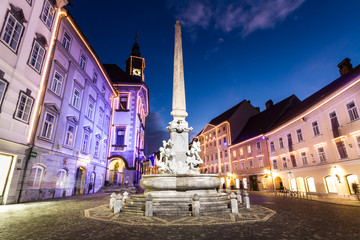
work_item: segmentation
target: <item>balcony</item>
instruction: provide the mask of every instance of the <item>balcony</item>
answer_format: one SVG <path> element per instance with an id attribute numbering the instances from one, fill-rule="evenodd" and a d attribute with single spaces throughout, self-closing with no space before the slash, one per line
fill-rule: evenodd
<path id="1" fill-rule="evenodd" d="M 119 145 L 113 144 L 115 145 L 111 145 L 111 147 L 110 151 L 126 151 L 127 145 Z"/>

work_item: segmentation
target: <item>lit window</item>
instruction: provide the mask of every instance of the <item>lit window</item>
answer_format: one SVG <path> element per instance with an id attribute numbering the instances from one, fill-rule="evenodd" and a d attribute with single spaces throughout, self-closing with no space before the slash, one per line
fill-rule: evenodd
<path id="1" fill-rule="evenodd" d="M 69 123 L 66 128 L 65 138 L 64 145 L 68 146 L 72 146 L 74 138 L 75 130 L 75 126 Z"/>
<path id="2" fill-rule="evenodd" d="M 46 26 L 50 29 L 53 21 L 55 12 L 54 8 L 50 3 L 48 0 L 45 0 L 44 6 L 43 9 L 41 16 L 42 21 L 44 22 Z"/>
<path id="3" fill-rule="evenodd" d="M 86 63 L 86 59 L 87 60 L 85 55 L 83 54 L 81 54 L 80 59 L 80 60 L 79 64 L 81 68 L 85 70 Z"/>
<path id="4" fill-rule="evenodd" d="M 347 158 L 348 156 L 347 151 L 346 149 L 344 140 L 340 139 L 338 139 L 335 141 L 336 145 L 340 158 L 341 159 Z"/>
<path id="5" fill-rule="evenodd" d="M 0 107 L 1 107 L 5 94 L 8 84 L 8 82 L 2 79 L 0 79 Z"/>
<path id="6" fill-rule="evenodd" d="M 46 112 L 44 120 L 44 122 L 42 130 L 41 137 L 43 137 L 47 139 L 51 139 L 54 126 L 55 121 L 55 117 L 51 114 Z"/>
<path id="7" fill-rule="evenodd" d="M 315 122 L 312 122 L 312 127 L 314 135 L 315 136 L 321 135 L 320 134 L 319 126 L 317 121 L 313 121 Z"/>
<path id="8" fill-rule="evenodd" d="M 1 40 L 2 42 L 15 52 L 17 51 L 21 38 L 23 30 L 23 26 L 15 18 L 11 13 L 9 13 L 6 20 L 4 25 L 5 27 L 2 33 Z"/>
<path id="9" fill-rule="evenodd" d="M 301 155 L 302 165 L 307 165 L 308 164 L 306 152 L 301 152 Z"/>
<path id="10" fill-rule="evenodd" d="M 297 129 L 296 131 L 297 135 L 298 142 L 299 142 L 303 141 L 302 130 L 301 129 Z"/>
<path id="11" fill-rule="evenodd" d="M 247 145 L 247 151 L 250 155 L 251 151 L 251 145 Z"/>
<path id="12" fill-rule="evenodd" d="M 325 162 L 327 161 L 325 153 L 324 147 L 318 147 L 317 149 L 320 162 Z"/>
<path id="13" fill-rule="evenodd" d="M 84 131 L 83 138 L 82 147 L 81 145 L 81 150 L 83 153 L 87 153 L 88 149 L 88 148 L 90 137 L 89 133 L 88 133 Z"/>
<path id="14" fill-rule="evenodd" d="M 310 177 L 306 179 L 307 184 L 308 188 L 308 191 L 311 192 L 316 192 L 315 182 L 313 177 Z"/>
<path id="15" fill-rule="evenodd" d="M 290 186 L 292 191 L 297 191 L 297 186 L 295 177 L 294 179 L 293 177 L 290 181 Z"/>
<path id="16" fill-rule="evenodd" d="M 34 42 L 30 57 L 29 62 L 28 62 L 31 67 L 38 72 L 40 72 L 40 71 L 45 54 L 45 49 L 36 41 L 34 41 Z"/>
<path id="17" fill-rule="evenodd" d="M 80 103 L 80 91 L 76 88 L 74 88 L 73 92 L 73 96 L 72 100 L 71 105 L 77 109 L 79 109 Z"/>
<path id="18" fill-rule="evenodd" d="M 270 148 L 271 152 L 274 152 L 275 150 L 274 142 L 272 140 L 270 143 Z"/>
<path id="19" fill-rule="evenodd" d="M 348 187 L 351 193 L 352 194 L 356 194 L 357 191 L 356 190 L 358 187 L 359 183 L 357 175 L 355 175 L 351 174 L 351 175 L 346 176 L 347 184 L 348 182 Z"/>
<path id="20" fill-rule="evenodd" d="M 236 151 L 234 150 L 232 151 L 233 155 L 233 158 L 236 158 Z"/>
<path id="21" fill-rule="evenodd" d="M 333 176 L 328 176 L 326 177 L 325 178 L 326 185 L 328 192 L 329 193 L 337 193 L 336 182 L 336 178 Z"/>
<path id="22" fill-rule="evenodd" d="M 62 75 L 61 75 L 57 72 L 55 71 L 54 77 L 53 80 L 51 87 L 51 90 L 55 93 L 60 96 L 61 92 L 62 83 L 63 79 Z"/>
<path id="23" fill-rule="evenodd" d="M 224 146 L 227 146 L 227 141 L 226 137 L 223 138 L 224 144 Z"/>
<path id="24" fill-rule="evenodd" d="M 350 120 L 351 121 L 357 120 L 359 117 L 359 115 L 356 107 L 354 101 L 351 102 L 346 105 L 347 107 L 348 112 Z"/>
<path id="25" fill-rule="evenodd" d="M 43 167 L 37 166 L 36 166 L 32 168 L 31 171 L 28 183 L 30 185 L 28 186 L 34 188 L 38 188 L 40 187 L 43 176 Z"/>
<path id="26" fill-rule="evenodd" d="M 62 169 L 58 171 L 57 175 L 56 188 L 64 188 L 65 186 L 66 179 L 67 173 L 67 171 L 63 169 Z"/>
<path id="27" fill-rule="evenodd" d="M 240 162 L 241 168 L 243 170 L 245 170 L 245 162 L 243 161 Z"/>
<path id="28" fill-rule="evenodd" d="M 239 151 L 241 157 L 242 156 L 244 155 L 243 150 L 243 148 L 240 148 L 240 153 Z"/>
<path id="29" fill-rule="evenodd" d="M 277 160 L 275 159 L 273 159 L 273 169 L 278 169 L 278 167 Z"/>
<path id="30" fill-rule="evenodd" d="M 33 105 L 33 99 L 25 94 L 24 92 L 20 92 L 20 94 L 16 111 L 15 116 L 15 118 L 19 120 L 27 123 L 29 119 L 31 110 Z"/>
<path id="31" fill-rule="evenodd" d="M 62 41 L 62 45 L 68 52 L 70 48 L 71 39 L 70 35 L 66 32 L 65 31 L 63 37 Z"/>
<path id="32" fill-rule="evenodd" d="M 259 166 L 261 168 L 265 167 L 264 166 L 263 162 L 263 158 L 261 157 L 258 158 Z"/>
<path id="33" fill-rule="evenodd" d="M 279 138 L 279 146 L 280 148 L 284 148 L 283 139 L 281 138 Z"/>

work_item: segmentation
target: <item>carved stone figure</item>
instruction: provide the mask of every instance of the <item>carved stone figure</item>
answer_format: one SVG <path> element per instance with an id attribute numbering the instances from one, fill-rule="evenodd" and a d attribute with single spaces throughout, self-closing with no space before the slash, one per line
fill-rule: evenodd
<path id="1" fill-rule="evenodd" d="M 187 158 L 186 162 L 189 166 L 189 170 L 192 172 L 199 173 L 200 167 L 199 169 L 199 165 L 203 163 L 203 160 L 200 158 L 199 153 L 200 151 L 201 153 L 200 142 L 196 139 L 195 139 L 190 149 L 187 153 Z"/>
<path id="2" fill-rule="evenodd" d="M 167 143 L 164 139 L 163 142 L 163 147 L 161 147 L 159 148 L 160 154 L 160 158 L 158 162 L 157 163 L 158 169 L 160 173 L 172 173 L 171 169 L 168 167 L 174 162 L 175 158 L 175 153 L 173 150 L 173 144 L 170 138 Z"/>

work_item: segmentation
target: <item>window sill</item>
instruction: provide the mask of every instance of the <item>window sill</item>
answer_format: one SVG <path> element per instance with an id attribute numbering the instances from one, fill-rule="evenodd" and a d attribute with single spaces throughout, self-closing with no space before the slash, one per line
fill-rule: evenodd
<path id="1" fill-rule="evenodd" d="M 313 138 L 319 137 L 323 135 L 324 134 L 319 133 L 321 134 L 314 135 Z"/>
<path id="2" fill-rule="evenodd" d="M 61 145 L 65 148 L 71 150 L 75 149 L 74 148 L 73 146 L 63 145 Z"/>
<path id="3" fill-rule="evenodd" d="M 360 118 L 356 118 L 358 119 L 351 120 L 347 123 L 350 124 L 352 123 L 360 120 Z"/>
<path id="4" fill-rule="evenodd" d="M 51 139 L 46 138 L 41 136 L 38 136 L 38 139 L 44 141 L 51 143 L 53 143 L 55 142 Z"/>
<path id="5" fill-rule="evenodd" d="M 131 110 L 129 109 L 124 109 L 126 110 L 119 109 L 115 109 L 116 112 L 128 112 Z"/>
<path id="6" fill-rule="evenodd" d="M 49 88 L 48 87 L 49 92 L 56 97 L 61 100 L 63 99 L 61 95 L 60 97 L 61 94 L 59 95 L 53 91 Z"/>

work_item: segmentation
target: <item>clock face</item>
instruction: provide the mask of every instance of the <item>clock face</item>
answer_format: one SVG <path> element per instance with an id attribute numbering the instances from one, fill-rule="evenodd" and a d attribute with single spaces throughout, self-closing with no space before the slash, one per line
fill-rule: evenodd
<path id="1" fill-rule="evenodd" d="M 134 67 L 132 71 L 133 75 L 137 76 L 141 76 L 141 70 L 136 68 L 135 68 Z"/>

